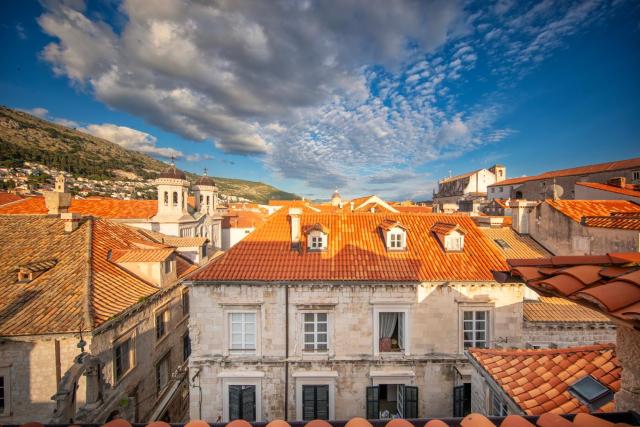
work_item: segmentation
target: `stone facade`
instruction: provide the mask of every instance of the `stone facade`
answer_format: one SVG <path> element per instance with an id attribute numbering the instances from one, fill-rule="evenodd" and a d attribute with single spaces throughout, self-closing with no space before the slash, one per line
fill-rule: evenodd
<path id="1" fill-rule="evenodd" d="M 573 322 L 556 323 L 548 322 L 535 322 L 523 321 L 523 340 L 526 346 L 536 348 L 558 347 L 558 348 L 589 345 L 600 343 L 616 343 L 616 327 L 613 323 Z"/>
<path id="2" fill-rule="evenodd" d="M 342 419 L 366 415 L 366 388 L 378 384 L 405 384 L 419 387 L 419 417 L 444 417 L 452 415 L 453 388 L 456 380 L 456 367 L 466 363 L 462 341 L 462 317 L 465 310 L 489 310 L 490 344 L 521 346 L 523 285 L 517 284 L 439 282 L 435 283 L 317 283 L 307 282 L 287 285 L 279 283 L 210 284 L 206 283 L 190 283 L 191 314 L 189 328 L 193 349 L 189 364 L 190 374 L 194 379 L 191 385 L 190 414 L 192 418 L 214 421 L 227 419 L 227 386 L 231 384 L 251 384 L 257 387 L 257 419 L 299 418 L 300 384 L 330 384 L 332 407 L 330 419 Z M 405 352 L 380 353 L 376 335 L 378 310 L 402 312 L 406 314 Z M 229 316 L 231 312 L 256 313 L 256 348 L 254 352 L 237 354 L 229 350 Z M 303 352 L 303 314 L 321 311 L 328 314 L 328 351 L 324 353 Z"/>
<path id="3" fill-rule="evenodd" d="M 555 255 L 598 255 L 619 252 L 640 252 L 640 232 L 631 230 L 590 227 L 583 226 L 545 203 L 541 203 L 535 208 L 528 211 L 528 234 Z"/>
<path id="4" fill-rule="evenodd" d="M 621 383 L 621 389 L 615 394 L 616 411 L 627 411 L 632 410 L 638 412 L 640 411 L 640 362 L 640 331 L 634 329 L 626 325 L 621 325 L 618 329 L 616 349 L 617 356 L 623 367 Z"/>

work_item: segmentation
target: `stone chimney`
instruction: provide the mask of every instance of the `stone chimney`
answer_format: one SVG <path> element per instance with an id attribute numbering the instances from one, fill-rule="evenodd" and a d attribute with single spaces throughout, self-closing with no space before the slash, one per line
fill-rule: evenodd
<path id="1" fill-rule="evenodd" d="M 79 227 L 80 223 L 81 215 L 76 213 L 64 212 L 66 213 L 61 213 L 60 217 L 64 220 L 65 233 L 70 233 L 74 231 Z"/>
<path id="2" fill-rule="evenodd" d="M 522 199 L 518 199 L 516 200 L 511 200 L 510 204 L 512 220 L 512 227 L 517 233 L 522 234 L 529 234 L 529 205 L 527 201 Z"/>
<path id="3" fill-rule="evenodd" d="M 299 249 L 300 244 L 301 232 L 301 220 L 302 208 L 290 208 L 288 214 L 290 222 L 291 232 L 291 245 L 292 249 Z"/>
<path id="4" fill-rule="evenodd" d="M 66 213 L 71 203 L 71 194 L 67 193 L 66 178 L 61 174 L 55 178 L 55 191 L 48 191 L 44 192 L 45 204 L 48 210 L 48 214 L 53 215 L 59 215 L 62 213 Z"/>

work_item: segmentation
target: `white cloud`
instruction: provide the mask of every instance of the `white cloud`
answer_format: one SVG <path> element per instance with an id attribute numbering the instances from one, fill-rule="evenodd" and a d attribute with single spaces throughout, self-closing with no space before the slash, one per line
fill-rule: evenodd
<path id="1" fill-rule="evenodd" d="M 112 142 L 124 148 L 136 151 L 165 158 L 170 158 L 173 156 L 177 158 L 183 158 L 183 153 L 173 148 L 157 147 L 157 138 L 147 133 L 133 129 L 128 127 L 105 123 L 106 124 L 91 124 L 80 130 L 88 133 L 92 135 Z"/>
<path id="2" fill-rule="evenodd" d="M 34 107 L 36 108 L 28 109 L 22 109 L 22 111 L 26 112 L 35 116 L 43 119 L 47 119 L 48 113 L 49 113 L 47 109 L 40 107 Z"/>

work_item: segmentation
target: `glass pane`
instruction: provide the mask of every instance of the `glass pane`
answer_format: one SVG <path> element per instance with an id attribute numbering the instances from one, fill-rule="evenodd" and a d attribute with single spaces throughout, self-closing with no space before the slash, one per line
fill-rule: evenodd
<path id="1" fill-rule="evenodd" d="M 232 344 L 233 343 L 241 343 L 242 341 L 242 334 L 240 333 L 233 333 L 231 337 Z"/>
<path id="2" fill-rule="evenodd" d="M 464 324 L 464 330 L 473 330 L 473 322 L 471 321 L 465 321 Z"/>
<path id="3" fill-rule="evenodd" d="M 246 334 L 245 337 L 245 347 L 252 348 L 256 347 L 255 346 L 255 335 L 253 334 Z"/>
<path id="4" fill-rule="evenodd" d="M 472 320 L 473 318 L 473 312 L 467 311 L 465 311 L 464 314 L 464 320 Z"/>
<path id="5" fill-rule="evenodd" d="M 250 322 L 255 323 L 255 313 L 245 313 L 244 316 L 244 321 L 246 322 Z"/>
<path id="6" fill-rule="evenodd" d="M 463 340 L 472 340 L 473 338 L 473 333 L 471 332 L 464 332 Z"/>
<path id="7" fill-rule="evenodd" d="M 485 340 L 485 332 L 480 331 L 475 333 L 475 339 L 478 340 Z"/>
<path id="8" fill-rule="evenodd" d="M 477 322 L 476 323 L 476 330 L 483 330 L 483 332 L 486 328 L 485 325 L 486 325 L 485 321 L 479 321 Z"/>
<path id="9" fill-rule="evenodd" d="M 304 331 L 307 332 L 314 332 L 314 324 L 312 323 L 305 323 L 304 327 Z"/>
<path id="10" fill-rule="evenodd" d="M 307 322 L 313 322 L 314 320 L 314 314 L 312 313 L 305 313 L 304 316 L 304 321 Z"/>
<path id="11" fill-rule="evenodd" d="M 232 332 L 237 333 L 242 332 L 242 324 L 240 323 L 232 323 L 231 329 L 232 327 Z"/>
<path id="12" fill-rule="evenodd" d="M 326 351 L 327 349 L 327 345 L 325 344 L 318 344 L 317 347 L 318 350 L 321 351 Z"/>
<path id="13" fill-rule="evenodd" d="M 327 334 L 322 333 L 317 335 L 317 341 L 320 342 L 327 342 Z"/>
<path id="14" fill-rule="evenodd" d="M 327 318 L 327 314 L 325 313 L 318 313 L 317 316 L 317 320 L 320 322 L 326 322 Z"/>
<path id="15" fill-rule="evenodd" d="M 314 341 L 314 334 L 305 334 L 305 343 L 313 343 Z"/>
<path id="16" fill-rule="evenodd" d="M 231 313 L 231 321 L 234 322 L 241 322 L 242 318 L 242 314 L 240 313 Z"/>
<path id="17" fill-rule="evenodd" d="M 317 331 L 320 332 L 326 332 L 327 330 L 327 324 L 325 323 L 321 323 L 317 324 Z"/>
<path id="18" fill-rule="evenodd" d="M 486 312 L 482 311 L 477 311 L 479 312 L 475 312 L 476 316 L 476 320 L 484 320 L 485 318 Z"/>
<path id="19" fill-rule="evenodd" d="M 245 333 L 254 333 L 255 331 L 255 324 L 253 323 L 245 323 L 244 328 Z"/>

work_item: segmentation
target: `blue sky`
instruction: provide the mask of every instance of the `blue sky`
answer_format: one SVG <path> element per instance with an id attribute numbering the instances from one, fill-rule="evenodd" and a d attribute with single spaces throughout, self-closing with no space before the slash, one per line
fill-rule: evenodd
<path id="1" fill-rule="evenodd" d="M 375 193 L 391 199 L 428 199 L 438 178 L 498 163 L 506 164 L 508 177 L 535 174 L 546 170 L 640 156 L 640 3 L 633 1 L 553 1 L 529 2 L 501 0 L 494 3 L 442 1 L 402 2 L 263 2 L 238 0 L 220 6 L 172 1 L 102 1 L 0 2 L 0 33 L 4 55 L 0 72 L 0 103 L 55 120 L 164 159 L 175 153 L 180 167 L 197 173 L 207 166 L 210 174 L 263 181 L 310 198 L 327 198 L 336 186 L 347 196 Z"/>

